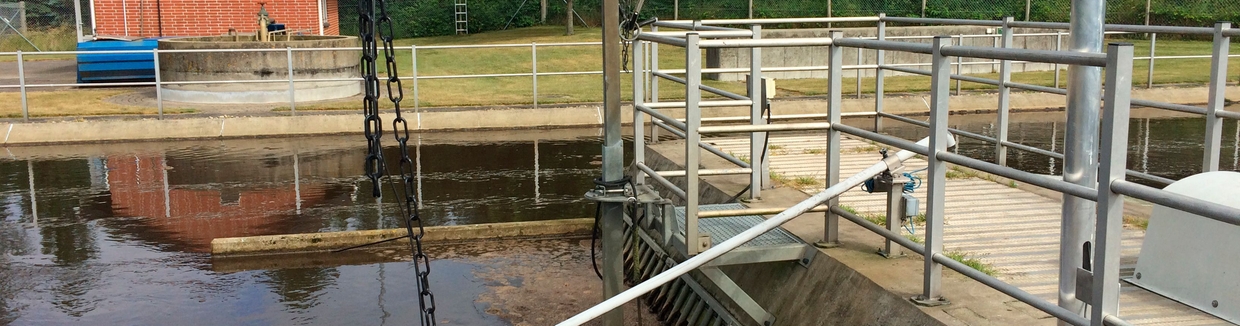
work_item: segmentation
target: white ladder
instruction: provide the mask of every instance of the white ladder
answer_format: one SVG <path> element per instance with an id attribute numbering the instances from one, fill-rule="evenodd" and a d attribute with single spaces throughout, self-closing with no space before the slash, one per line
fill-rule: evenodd
<path id="1" fill-rule="evenodd" d="M 455 29 L 457 34 L 468 34 L 468 18 L 466 0 L 455 0 Z"/>

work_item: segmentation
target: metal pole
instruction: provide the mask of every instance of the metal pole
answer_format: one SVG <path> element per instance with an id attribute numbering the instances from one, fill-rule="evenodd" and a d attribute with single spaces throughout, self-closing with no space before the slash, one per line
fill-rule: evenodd
<path id="1" fill-rule="evenodd" d="M 1148 67 L 1147 70 L 1147 88 L 1152 88 L 1154 81 L 1155 57 L 1156 49 L 1157 33 L 1150 33 L 1150 39 L 1148 55 L 1149 58 L 1147 62 Z"/>
<path id="2" fill-rule="evenodd" d="M 946 36 L 936 36 L 933 41 L 931 88 L 930 137 L 928 161 L 927 202 L 925 233 L 925 248 L 923 278 L 923 293 L 913 300 L 918 304 L 932 306 L 946 304 L 946 300 L 941 297 L 941 282 L 942 266 L 931 259 L 934 255 L 942 253 L 946 173 L 947 165 L 936 156 L 940 152 L 946 152 L 950 136 L 947 130 L 948 122 L 950 75 L 950 61 L 941 52 L 942 47 L 952 41 Z"/>
<path id="3" fill-rule="evenodd" d="M 1092 311 L 1090 318 L 1092 326 L 1103 326 L 1105 317 L 1118 315 L 1120 283 L 1119 279 L 1123 222 L 1123 196 L 1111 190 L 1111 182 L 1125 179 L 1128 137 L 1133 48 L 1131 44 L 1112 44 L 1108 46 L 1108 63 L 1106 71 L 1106 96 L 1104 113 L 1108 116 L 1103 121 L 1103 131 L 1101 141 L 1101 163 L 1099 175 L 1096 230 L 1095 239 L 1097 245 L 1093 259 L 1091 298 Z"/>
<path id="4" fill-rule="evenodd" d="M 649 47 L 650 51 L 650 73 L 647 77 L 650 85 L 650 102 L 655 103 L 659 102 L 659 88 L 658 83 L 660 78 L 652 78 L 654 73 L 658 72 L 659 62 L 659 43 L 655 42 L 651 42 Z M 659 127 L 652 123 L 650 129 L 650 144 L 659 143 Z M 658 32 L 658 26 L 651 26 L 652 32 Z"/>
<path id="5" fill-rule="evenodd" d="M 1150 25 L 1151 1 L 1152 2 L 1151 0 L 1147 0 L 1146 2 L 1145 11 L 1145 22 L 1144 20 L 1145 25 Z"/>
<path id="6" fill-rule="evenodd" d="M 1224 110 L 1226 90 L 1230 37 L 1224 34 L 1230 29 L 1230 22 L 1218 22 L 1215 27 L 1211 68 L 1211 80 L 1209 86 L 1209 95 L 1205 119 L 1206 125 L 1206 132 L 1204 144 L 1204 155 L 1202 172 L 1219 171 L 1223 125 L 1223 121 L 1218 117 L 1217 112 Z"/>
<path id="7" fill-rule="evenodd" d="M 532 71 L 531 75 L 532 79 L 533 107 L 538 109 L 538 89 L 537 66 L 537 47 L 536 42 L 531 42 L 531 49 Z M 637 66 L 636 62 L 634 66 Z M 633 43 L 637 43 L 636 41 Z"/>
<path id="8" fill-rule="evenodd" d="M 24 58 L 23 53 L 20 49 L 16 51 L 17 53 L 17 66 L 19 77 L 20 96 L 23 119 L 28 122 L 29 120 L 28 100 L 24 72 Z"/>
<path id="9" fill-rule="evenodd" d="M 926 6 L 927 2 L 926 0 L 922 0 L 921 3 L 921 11 L 920 16 L 921 18 L 925 18 L 926 16 Z"/>
<path id="10" fill-rule="evenodd" d="M 963 75 L 963 57 L 957 56 L 956 59 L 956 75 Z M 961 91 L 961 87 L 962 81 L 958 79 L 955 82 L 955 95 L 960 95 Z M 959 35 L 957 39 L 956 45 L 963 46 L 964 39 L 963 35 Z"/>
<path id="11" fill-rule="evenodd" d="M 1000 60 L 1000 67 L 999 99 L 996 126 L 998 129 L 995 136 L 996 140 L 996 163 L 1001 166 L 1007 166 L 1006 161 L 1006 147 L 1004 144 L 1008 138 L 1008 129 L 1010 101 L 1010 90 L 1007 86 L 1011 79 L 1011 60 Z M 1003 20 L 1001 47 L 1006 49 L 1012 47 L 1013 37 L 1013 32 L 1009 25 L 1013 21 L 1013 17 L 1005 17 Z"/>
<path id="12" fill-rule="evenodd" d="M 634 162 L 640 164 L 644 164 L 645 145 L 644 126 L 644 117 L 642 112 L 637 107 L 644 104 L 645 97 L 644 93 L 645 89 L 644 80 L 642 72 L 643 68 L 643 57 L 644 42 L 637 40 L 632 40 L 631 45 L 632 57 L 631 62 L 633 63 L 632 72 L 632 93 L 634 146 Z M 638 171 L 633 177 L 633 181 L 637 184 L 644 184 L 644 173 Z"/>
<path id="13" fill-rule="evenodd" d="M 766 123 L 762 118 L 763 105 L 766 101 L 765 94 L 765 86 L 761 71 L 762 56 L 760 47 L 754 47 L 750 49 L 751 55 L 749 85 L 749 96 L 751 100 L 750 117 L 750 125 L 762 125 Z M 751 166 L 750 183 L 750 199 L 761 199 L 761 191 L 765 184 L 764 178 L 767 174 L 767 155 L 763 155 L 767 152 L 766 132 L 752 132 L 750 136 L 751 145 L 750 150 Z M 751 25 L 752 39 L 761 39 L 762 25 Z"/>
<path id="14" fill-rule="evenodd" d="M 1067 126 L 1064 151 L 1065 155 L 1063 177 L 1064 181 L 1087 187 L 1093 187 L 1096 182 L 1094 165 L 1097 159 L 1097 148 L 1099 120 L 1099 112 L 1101 104 L 1101 68 L 1071 65 L 1068 72 L 1067 99 Z M 1060 248 L 1058 305 L 1070 311 L 1082 311 L 1084 304 L 1076 297 L 1076 269 L 1083 266 L 1083 254 L 1081 250 L 1093 235 L 1095 204 L 1090 201 L 1064 194 L 1062 209 L 1062 227 Z M 1105 0 L 1073 0 L 1071 12 L 1069 51 L 1098 53 L 1102 50 Z"/>
<path id="15" fill-rule="evenodd" d="M 679 0 L 674 0 L 674 11 L 673 20 L 679 20 Z"/>
<path id="16" fill-rule="evenodd" d="M 296 115 L 295 93 L 294 74 L 294 65 L 291 47 L 286 47 L 287 69 L 289 86 L 290 114 L 292 115 Z"/>
<path id="17" fill-rule="evenodd" d="M 879 114 L 883 113 L 884 81 L 884 69 L 880 67 L 885 63 L 885 50 L 876 50 L 875 63 L 876 66 L 875 71 L 875 112 L 877 113 L 875 117 L 875 132 L 882 132 L 882 118 Z M 877 23 L 877 33 L 876 31 L 877 40 L 881 41 L 885 40 L 885 22 L 881 19 L 885 18 L 885 13 L 878 13 L 879 20 Z"/>
<path id="18" fill-rule="evenodd" d="M 619 0 L 604 0 L 601 4 L 603 36 L 602 40 L 604 112 L 604 140 L 602 150 L 602 179 L 606 181 L 620 180 L 624 174 L 623 145 L 621 127 L 621 62 L 619 30 Z M 603 265 L 601 271 L 603 275 L 603 298 L 610 298 L 620 293 L 623 273 L 623 262 L 622 251 L 624 240 L 623 203 L 602 203 L 602 212 L 601 230 Z M 604 326 L 621 326 L 623 322 L 623 310 L 617 309 L 606 314 L 603 319 Z"/>
<path id="19" fill-rule="evenodd" d="M 700 152 L 698 148 L 701 137 L 698 131 L 701 123 L 701 112 L 699 104 L 701 97 L 701 91 L 699 87 L 701 83 L 701 53 L 699 45 L 700 37 L 697 33 L 686 34 L 686 78 L 685 88 L 686 100 L 685 130 L 686 140 L 685 144 L 686 152 L 685 158 L 686 178 L 685 236 L 686 252 L 687 257 L 695 255 L 703 249 L 699 245 L 698 212 L 700 182 L 698 169 Z"/>
<path id="20" fill-rule="evenodd" d="M 1031 0 L 1026 0 L 1025 11 L 1024 21 L 1029 21 L 1030 19 L 1031 4 Z"/>
<path id="21" fill-rule="evenodd" d="M 748 3 L 748 17 L 749 19 L 753 19 L 753 9 L 754 5 L 753 4 L 753 0 L 749 0 Z"/>
<path id="22" fill-rule="evenodd" d="M 162 82 L 160 64 L 160 57 L 157 48 L 152 49 L 153 57 L 153 65 L 155 74 L 155 85 L 156 99 L 159 119 L 162 119 L 163 115 L 162 88 Z"/>
<path id="23" fill-rule="evenodd" d="M 895 234 L 901 234 L 902 220 L 905 215 L 905 209 L 903 199 L 903 185 L 898 183 L 891 186 L 887 193 L 887 207 L 886 222 L 887 230 Z M 889 239 L 885 239 L 883 248 L 879 253 L 887 258 L 898 258 L 904 256 L 903 247 Z"/>
<path id="24" fill-rule="evenodd" d="M 828 112 L 828 122 L 834 126 L 840 123 L 842 110 L 842 70 L 843 48 L 833 43 L 829 48 L 829 68 L 828 91 L 829 95 Z M 841 152 L 840 144 L 841 134 L 837 129 L 832 128 L 827 132 L 826 165 L 826 185 L 836 185 L 839 181 Z M 814 245 L 825 248 L 839 246 L 839 216 L 829 211 L 825 214 L 824 239 Z M 839 39 L 843 37 L 842 31 L 835 30 L 830 32 L 830 38 Z M 835 206 L 839 203 L 838 198 L 832 198 L 826 202 L 828 206 Z"/>
<path id="25" fill-rule="evenodd" d="M 416 45 L 410 45 L 411 53 L 411 65 L 412 71 L 411 75 L 413 98 L 413 103 L 415 111 L 419 111 L 420 107 L 419 95 L 418 69 L 417 60 L 417 49 Z M 419 118 L 418 128 L 421 127 Z"/>
<path id="26" fill-rule="evenodd" d="M 861 80 L 862 78 L 861 69 L 855 69 L 854 71 L 856 88 L 855 86 L 857 100 L 862 98 L 862 92 L 861 88 L 862 84 Z M 857 48 L 856 51 L 857 52 L 856 59 L 856 63 L 859 67 L 863 63 L 862 56 L 862 48 Z"/>
<path id="27" fill-rule="evenodd" d="M 1057 62 L 1054 66 L 1054 87 L 1058 89 L 1060 85 L 1061 73 L 1060 66 Z M 1061 51 L 1062 43 L 1062 32 L 1056 30 L 1056 38 L 1055 51 Z"/>

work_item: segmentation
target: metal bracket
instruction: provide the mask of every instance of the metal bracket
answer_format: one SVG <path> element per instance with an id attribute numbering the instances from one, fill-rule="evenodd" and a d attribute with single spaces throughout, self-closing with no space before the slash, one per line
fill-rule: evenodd
<path id="1" fill-rule="evenodd" d="M 910 297 L 910 301 L 917 305 L 925 307 L 934 307 L 939 306 L 948 305 L 952 302 L 942 297 L 934 298 L 927 298 L 921 295 L 918 295 L 911 298 Z"/>
<path id="2" fill-rule="evenodd" d="M 760 325 L 770 326 L 774 324 L 775 320 L 775 316 L 767 311 L 754 300 L 729 277 L 717 267 L 703 267 L 699 269 L 705 277 L 715 284 L 721 292 L 735 303 L 747 315 Z"/>

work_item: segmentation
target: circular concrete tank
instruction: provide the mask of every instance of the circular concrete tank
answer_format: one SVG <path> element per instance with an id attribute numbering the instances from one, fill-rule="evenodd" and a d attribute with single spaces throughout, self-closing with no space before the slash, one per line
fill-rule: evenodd
<path id="1" fill-rule="evenodd" d="M 269 80 L 282 82 L 255 83 L 251 82 L 162 85 L 163 100 L 198 103 L 277 103 L 289 101 L 288 60 L 286 51 L 263 51 L 259 52 L 177 52 L 159 54 L 161 82 L 241 81 Z M 349 36 L 293 36 L 291 40 L 284 40 L 284 36 L 273 37 L 279 41 L 259 42 L 243 37 L 239 42 L 232 36 L 159 39 L 158 50 L 243 49 L 328 48 L 344 48 L 357 46 L 357 38 Z M 352 50 L 329 50 L 299 51 L 293 50 L 292 55 L 294 79 L 357 78 L 359 71 L 359 54 Z M 297 102 L 325 100 L 349 97 L 361 93 L 361 83 L 357 81 L 297 81 L 294 86 L 294 97 Z"/>

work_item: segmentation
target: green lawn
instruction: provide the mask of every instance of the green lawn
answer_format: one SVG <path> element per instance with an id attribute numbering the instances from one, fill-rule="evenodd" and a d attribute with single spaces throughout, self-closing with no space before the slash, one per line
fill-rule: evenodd
<path id="1" fill-rule="evenodd" d="M 454 106 L 529 104 L 533 102 L 531 90 L 533 84 L 531 76 L 458 79 L 419 80 L 419 105 L 429 107 Z M 417 49 L 418 75 L 422 77 L 470 74 L 529 74 L 532 63 L 530 46 L 509 48 Z M 597 42 L 601 40 L 600 28 L 578 28 L 576 35 L 564 36 L 562 27 L 545 26 L 459 36 L 446 36 L 398 40 L 395 45 L 406 47 L 397 51 L 397 64 L 403 77 L 413 73 L 411 52 L 406 48 L 413 44 L 424 47 L 478 44 L 511 44 L 583 42 Z M 540 104 L 602 101 L 602 83 L 599 75 L 576 76 L 539 76 L 538 83 Z M 601 71 L 600 46 L 538 47 L 538 72 Z M 1206 83 L 1210 59 L 1164 59 L 1155 61 L 1155 83 L 1162 84 Z M 778 81 L 779 97 L 812 96 L 826 94 L 825 79 L 787 79 Z M 1211 42 L 1201 41 L 1160 40 L 1157 55 L 1208 55 L 1211 51 Z M 927 77 L 917 76 L 886 77 L 885 88 L 888 93 L 928 91 Z M 660 69 L 683 69 L 684 49 L 672 46 L 660 46 Z M 1014 73 L 1012 79 L 1017 82 L 1048 86 L 1054 85 L 1054 71 Z M 660 96 L 666 99 L 683 98 L 684 87 L 667 81 L 660 84 Z M 305 109 L 357 109 L 356 100 L 307 105 Z M 1134 64 L 1134 85 L 1145 86 L 1147 60 L 1137 60 Z M 745 92 L 743 82 L 725 82 L 706 80 L 705 84 L 739 93 Z M 1135 43 L 1135 56 L 1147 56 L 1148 40 L 1119 39 L 1114 41 Z M 1229 81 L 1240 81 L 1240 60 L 1230 60 Z M 842 82 L 845 94 L 856 93 L 855 78 L 846 77 Z M 874 78 L 862 78 L 862 93 L 873 93 Z M 626 101 L 630 95 L 631 77 L 626 73 L 622 79 Z M 970 90 L 991 89 L 995 87 L 965 82 L 961 88 Z M 406 98 L 412 99 L 412 84 L 406 82 Z M 1240 45 L 1233 44 L 1231 53 L 1240 53 Z M 997 73 L 975 75 L 982 77 L 997 78 Z"/>

